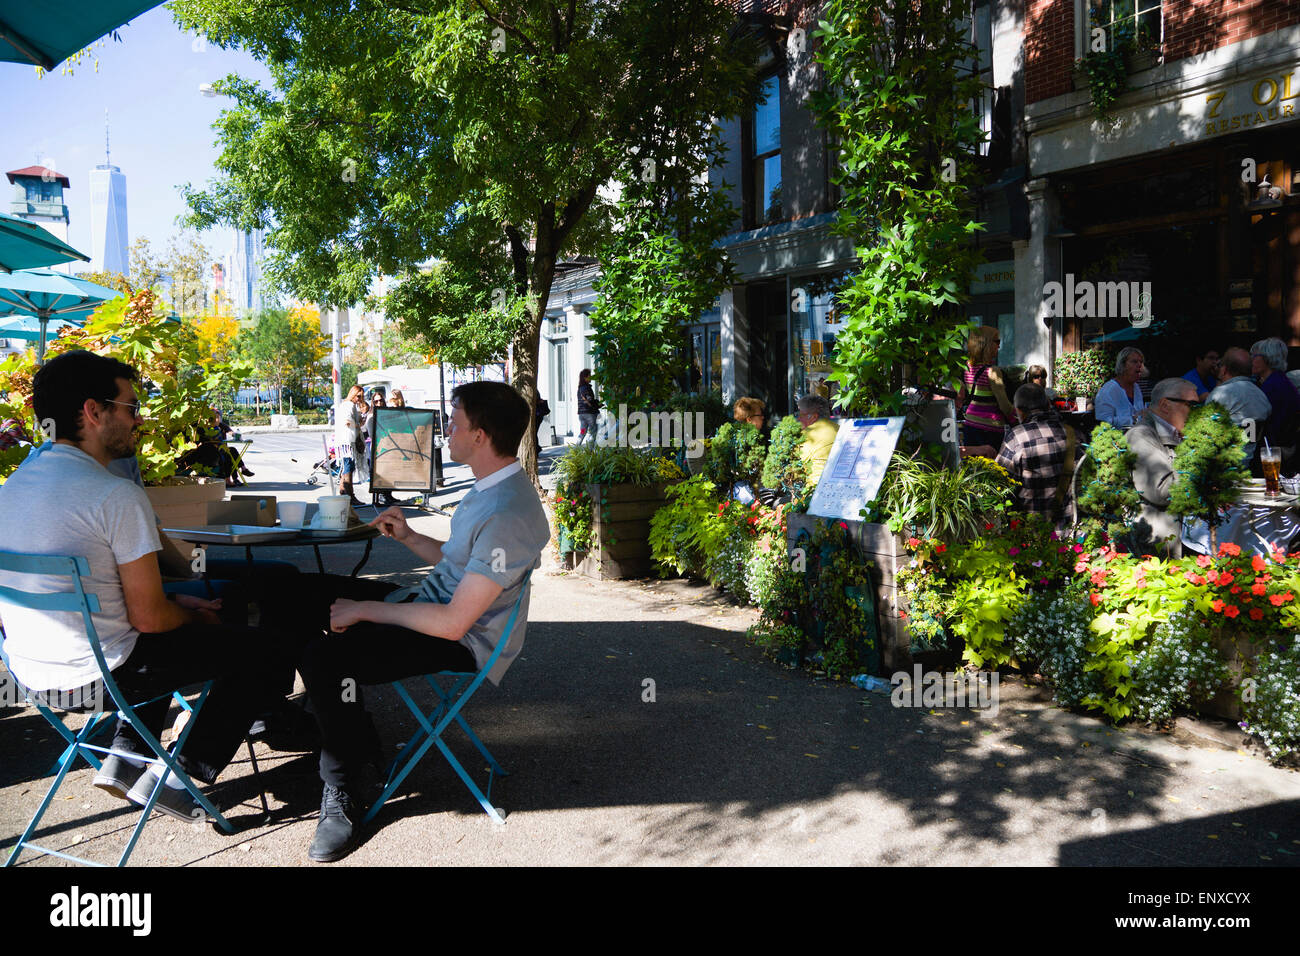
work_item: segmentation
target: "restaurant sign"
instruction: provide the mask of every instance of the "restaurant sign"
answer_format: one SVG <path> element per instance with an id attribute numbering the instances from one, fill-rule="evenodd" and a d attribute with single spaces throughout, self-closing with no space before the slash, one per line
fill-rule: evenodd
<path id="1" fill-rule="evenodd" d="M 1300 118 L 1297 106 L 1300 101 L 1300 66 L 1287 71 L 1277 72 L 1264 77 L 1231 84 L 1205 94 L 1205 134 L 1209 136 L 1251 128 L 1269 123 L 1290 121 Z"/>

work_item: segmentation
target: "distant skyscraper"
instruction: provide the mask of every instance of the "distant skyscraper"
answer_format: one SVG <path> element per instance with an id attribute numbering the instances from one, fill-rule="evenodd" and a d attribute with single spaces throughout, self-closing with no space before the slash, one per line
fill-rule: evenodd
<path id="1" fill-rule="evenodd" d="M 225 257 L 223 273 L 226 301 L 239 313 L 260 312 L 266 307 L 266 298 L 262 286 L 262 266 L 264 255 L 264 232 L 259 229 L 251 232 L 234 230 L 232 246 Z"/>
<path id="2" fill-rule="evenodd" d="M 107 114 L 106 110 L 106 162 L 96 166 L 90 173 L 91 211 L 91 269 L 95 271 L 115 271 L 125 275 L 129 272 L 126 191 L 126 179 L 118 167 L 111 164 L 108 143 Z"/>

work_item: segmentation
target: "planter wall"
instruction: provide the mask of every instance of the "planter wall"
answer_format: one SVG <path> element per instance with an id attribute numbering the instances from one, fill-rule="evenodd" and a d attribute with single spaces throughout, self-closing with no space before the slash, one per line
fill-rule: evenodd
<path id="1" fill-rule="evenodd" d="M 588 485 L 584 488 L 591 498 L 593 510 L 592 547 L 575 567 L 580 574 L 595 579 L 622 579 L 651 576 L 652 570 L 651 550 L 648 540 L 651 518 L 666 501 L 664 482 L 646 487 L 627 484 L 601 485 Z"/>
<path id="2" fill-rule="evenodd" d="M 862 560 L 869 563 L 869 574 L 874 590 L 880 658 L 885 672 L 911 669 L 910 641 L 900 611 L 904 610 L 896 583 L 896 572 L 909 558 L 902 540 L 884 525 L 857 521 L 846 521 L 855 550 Z M 790 514 L 787 519 L 788 546 L 792 548 L 800 531 L 813 532 L 815 523 L 824 519 L 804 514 Z"/>
<path id="3" fill-rule="evenodd" d="M 146 487 L 145 490 L 154 511 L 164 527 L 194 527 L 208 524 L 208 506 L 210 502 L 218 502 L 224 500 L 227 489 L 223 479 L 199 479 L 197 483 L 168 486 Z"/>

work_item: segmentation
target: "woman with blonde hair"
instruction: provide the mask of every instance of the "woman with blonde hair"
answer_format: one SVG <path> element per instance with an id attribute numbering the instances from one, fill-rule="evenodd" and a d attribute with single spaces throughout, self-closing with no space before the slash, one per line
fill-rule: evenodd
<path id="1" fill-rule="evenodd" d="M 968 362 L 958 400 L 958 406 L 962 411 L 962 443 L 970 449 L 993 450 L 994 455 L 1001 444 L 1006 428 L 1016 423 L 1017 415 L 1007 395 L 1002 370 L 995 365 L 1000 345 L 1000 331 L 994 326 L 976 326 L 968 334 Z"/>
<path id="2" fill-rule="evenodd" d="M 763 429 L 766 415 L 765 404 L 759 399 L 751 397 L 740 397 L 735 403 L 733 407 L 734 420 L 738 422 L 748 422 L 756 426 L 760 431 Z"/>
<path id="3" fill-rule="evenodd" d="M 405 408 L 406 404 L 402 392 L 399 390 L 394 390 L 392 394 L 389 407 L 398 408 Z"/>

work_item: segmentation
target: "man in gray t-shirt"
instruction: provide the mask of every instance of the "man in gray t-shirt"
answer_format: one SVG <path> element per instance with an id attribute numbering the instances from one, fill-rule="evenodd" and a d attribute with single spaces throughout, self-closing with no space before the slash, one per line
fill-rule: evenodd
<path id="1" fill-rule="evenodd" d="M 112 750 L 93 780 L 96 787 L 143 805 L 166 774 L 156 808 L 186 820 L 203 817 L 203 809 L 155 757 L 139 732 L 142 726 L 158 741 L 174 689 L 216 679 L 179 759 L 188 774 L 211 784 L 231 758 L 257 713 L 268 708 L 276 696 L 274 681 L 292 655 L 276 652 L 266 634 L 222 623 L 217 613 L 222 603 L 190 595 L 165 596 L 158 564 L 160 541 L 144 489 L 106 470 L 111 461 L 134 453 L 134 432 L 140 421 L 134 369 L 114 359 L 74 349 L 49 360 L 33 378 L 33 403 L 37 420 L 53 422 L 54 445 L 0 486 L 0 514 L 22 516 L 6 528 L 3 549 L 25 554 L 85 557 L 90 571 L 81 581 L 101 604 L 91 619 L 113 680 L 135 708 L 139 727 L 120 720 Z M 86 689 L 80 698 L 102 696 L 101 674 L 81 615 L 5 606 L 5 647 L 15 677 L 34 692 Z M 72 589 L 66 576 L 3 573 L 0 582 L 29 591 L 66 592 Z"/>
<path id="2" fill-rule="evenodd" d="M 1223 381 L 1209 393 L 1208 401 L 1222 405 L 1227 409 L 1234 424 L 1248 428 L 1248 436 L 1256 437 L 1262 435 L 1265 424 L 1273 409 L 1268 398 L 1250 377 L 1251 369 L 1250 355 L 1245 349 L 1235 347 L 1227 350 L 1222 358 Z M 1243 454 L 1247 465 L 1253 460 L 1257 444 L 1257 440 L 1247 440 Z"/>
<path id="3" fill-rule="evenodd" d="M 513 629 L 506 635 L 505 626 L 528 574 L 537 564 L 551 532 L 537 493 L 514 454 L 531 419 L 527 404 L 513 388 L 502 383 L 480 382 L 459 386 L 453 394 L 453 413 L 448 446 L 452 459 L 469 465 L 477 483 L 456 508 L 447 543 L 413 532 L 398 508 L 389 509 L 372 522 L 386 536 L 401 542 L 432 569 L 411 601 L 389 602 L 383 599 L 397 588 L 384 582 L 303 575 L 306 626 L 334 632 L 311 641 L 298 664 L 322 732 L 321 775 L 324 785 L 320 819 L 308 856 L 321 863 L 339 859 L 353 848 L 359 802 L 353 794 L 361 768 L 377 754 L 378 741 L 358 687 L 444 670 L 479 671 L 501 641 L 507 642 L 488 678 L 497 684 L 522 647 L 528 609 L 526 593 Z"/>

